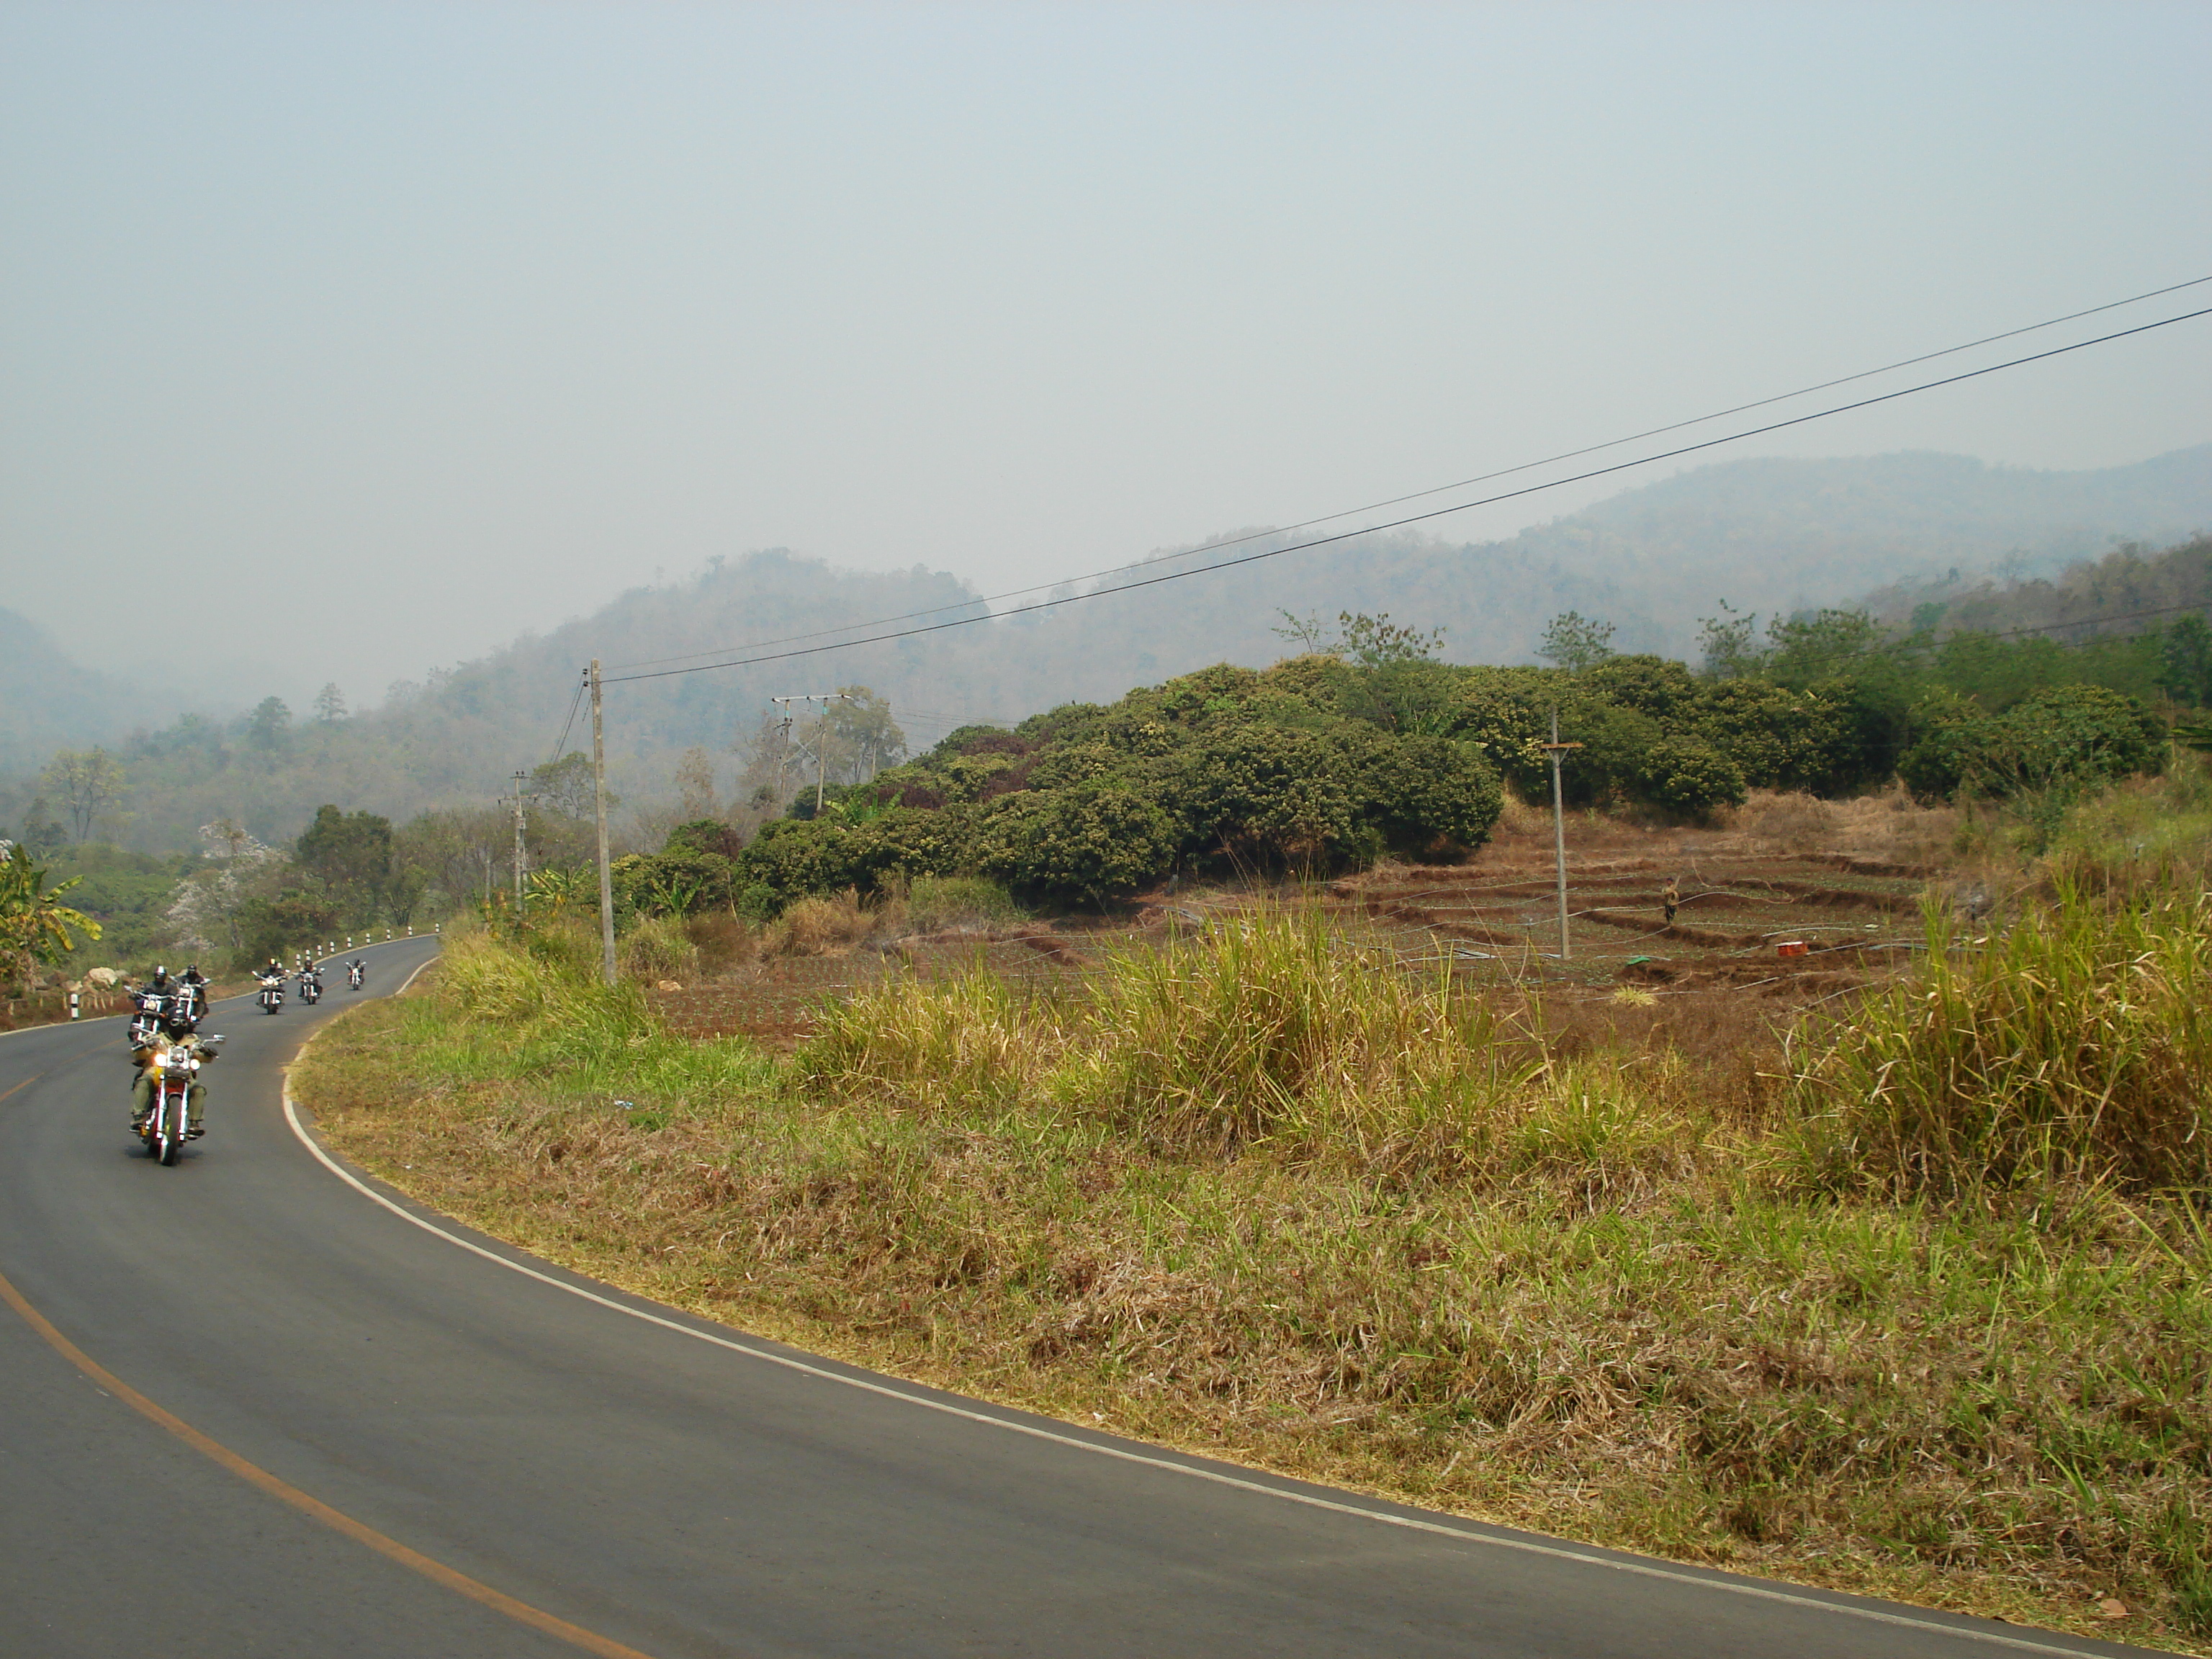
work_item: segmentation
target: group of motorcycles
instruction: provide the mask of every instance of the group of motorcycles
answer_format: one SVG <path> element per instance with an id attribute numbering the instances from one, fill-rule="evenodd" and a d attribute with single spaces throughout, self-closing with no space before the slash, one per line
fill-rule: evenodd
<path id="1" fill-rule="evenodd" d="M 132 1127 L 151 1158 L 166 1165 L 175 1164 L 184 1143 L 204 1133 L 200 1114 L 206 1088 L 198 1073 L 216 1057 L 226 1039 L 221 1035 L 200 1035 L 198 1027 L 207 1009 L 208 982 L 194 966 L 175 980 L 160 967 L 146 984 L 132 990 L 133 1011 L 126 1038 L 140 1074 L 133 1087 Z M 276 1014 L 284 1002 L 286 974 L 274 961 L 257 976 L 260 987 L 257 999 L 266 1013 Z M 320 964 L 302 957 L 296 975 L 299 995 L 308 1006 L 319 1002 L 323 992 Z M 349 988 L 360 991 L 365 984 L 365 963 L 357 956 L 345 965 Z"/>
<path id="2" fill-rule="evenodd" d="M 286 976 L 282 968 L 274 963 L 256 975 L 260 988 L 256 999 L 266 1014 L 276 1014 L 285 1001 Z M 324 991 L 320 966 L 311 960 L 302 960 L 296 974 L 297 992 L 303 1004 L 311 1006 L 319 1002 Z M 365 964 L 358 956 L 346 964 L 348 988 L 359 991 L 365 985 Z"/>

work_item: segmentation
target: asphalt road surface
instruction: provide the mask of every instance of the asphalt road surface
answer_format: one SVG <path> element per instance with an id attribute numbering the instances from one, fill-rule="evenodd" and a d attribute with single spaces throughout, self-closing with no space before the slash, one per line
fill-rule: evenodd
<path id="1" fill-rule="evenodd" d="M 356 1001 L 342 976 L 320 1008 L 265 1016 L 244 998 L 218 1005 L 206 1028 L 232 1037 L 210 1079 L 210 1132 L 172 1169 L 147 1159 L 127 1131 L 129 1065 L 114 1018 L 0 1037 L 0 1655 L 520 1658 L 524 1656 L 1641 1656 L 1960 1659 L 2138 1650 L 1711 1572 L 1516 1534 L 1190 1458 L 871 1375 L 665 1310 L 534 1261 L 327 1166 L 287 1119 L 279 1068 L 318 1024 Z M 367 995 L 392 991 L 435 946 L 420 939 L 374 947 Z"/>

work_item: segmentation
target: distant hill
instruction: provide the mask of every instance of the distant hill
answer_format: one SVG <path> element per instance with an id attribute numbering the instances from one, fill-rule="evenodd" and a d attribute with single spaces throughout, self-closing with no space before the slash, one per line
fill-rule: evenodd
<path id="1" fill-rule="evenodd" d="M 133 699 L 128 686 L 74 662 L 43 628 L 16 612 L 0 608 L 0 775 L 41 768 L 57 749 L 79 747 L 114 739 L 130 728 L 133 717 Z"/>
<path id="2" fill-rule="evenodd" d="M 1499 542 L 1456 544 L 1403 533 L 1373 535 L 1127 594 L 1108 594 L 1053 611 L 843 651 L 612 685 L 607 705 L 615 787 L 635 803 L 666 798 L 675 757 L 694 744 L 719 757 L 726 788 L 770 696 L 865 684 L 888 697 L 917 748 L 968 720 L 1013 720 L 1068 700 L 1101 701 L 1218 660 L 1261 665 L 1287 653 L 1279 613 L 1389 612 L 1401 624 L 1446 630 L 1445 655 L 1455 661 L 1529 661 L 1548 618 L 1568 608 L 1617 623 L 1616 647 L 1686 657 L 1720 601 L 1762 614 L 1856 602 L 1873 590 L 1937 579 L 1955 592 L 2055 574 L 2124 540 L 2164 544 L 2212 525 L 2212 445 L 2126 467 L 2070 474 L 2013 469 L 1942 454 L 1723 462 L 1650 483 Z M 932 623 L 980 611 L 977 591 L 943 572 L 852 572 L 775 550 L 719 561 L 686 580 L 631 590 L 579 620 L 425 679 L 380 708 L 257 749 L 237 724 L 205 723 L 128 744 L 138 839 L 149 848 L 180 845 L 197 824 L 231 813 L 265 837 L 292 836 L 322 800 L 403 817 L 428 805 L 485 801 L 509 772 L 548 759 L 584 662 L 679 667 L 659 660 L 736 646 L 756 656 L 793 650 L 825 631 L 924 611 Z M 0 753 L 27 768 L 58 745 L 123 735 L 132 711 L 106 682 L 69 664 L 40 636 L 37 661 L 0 648 Z M 0 826 L 15 821 L 26 796 L 0 786 Z"/>

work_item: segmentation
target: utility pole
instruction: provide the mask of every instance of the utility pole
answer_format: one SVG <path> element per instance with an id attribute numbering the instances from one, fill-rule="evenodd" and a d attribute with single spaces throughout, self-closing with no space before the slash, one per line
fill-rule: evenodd
<path id="1" fill-rule="evenodd" d="M 787 706 L 779 725 L 780 740 L 775 789 L 776 812 L 780 817 L 787 805 L 784 793 L 784 775 L 790 749 L 790 741 L 793 722 Z M 779 702 L 787 702 L 787 699 L 771 699 Z"/>
<path id="2" fill-rule="evenodd" d="M 826 792 L 826 722 L 829 706 L 836 702 L 855 701 L 850 695 L 842 693 L 827 694 L 803 694 L 771 697 L 770 701 L 782 707 L 785 714 L 783 726 L 786 735 L 786 753 L 788 748 L 788 735 L 792 722 L 792 704 L 803 702 L 810 705 L 820 702 L 823 706 L 823 726 L 817 730 L 815 744 L 817 769 L 817 817 L 822 812 Z M 782 763 L 780 757 L 778 780 L 779 799 L 781 787 Z"/>
<path id="3" fill-rule="evenodd" d="M 597 837 L 597 867 L 602 940 L 603 978 L 609 986 L 617 982 L 617 968 L 614 917 L 612 907 L 607 801 L 605 773 L 602 677 L 599 659 L 592 659 L 587 672 L 591 703 Z"/>
<path id="4" fill-rule="evenodd" d="M 519 917 L 524 911 L 526 898 L 524 878 L 526 863 L 525 819 L 526 788 L 529 774 L 519 770 L 513 775 L 515 788 L 513 802 L 514 816 L 514 884 L 515 912 Z"/>
<path id="5" fill-rule="evenodd" d="M 1564 962 L 1571 958 L 1566 868 L 1564 838 L 1562 763 L 1566 754 L 1583 746 L 1580 743 L 1561 743 L 1557 706 L 1551 708 L 1551 742 L 1541 746 L 1551 762 L 1553 786 L 1558 902 L 1560 939 L 1560 959 Z"/>

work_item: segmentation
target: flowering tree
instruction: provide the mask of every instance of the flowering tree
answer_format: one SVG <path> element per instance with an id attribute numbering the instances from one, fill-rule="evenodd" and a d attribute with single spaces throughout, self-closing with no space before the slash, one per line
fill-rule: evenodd
<path id="1" fill-rule="evenodd" d="M 210 865 L 181 882 L 165 915 L 182 946 L 210 952 L 225 947 L 236 951 L 243 945 L 239 914 L 252 895 L 253 878 L 273 864 L 283 863 L 283 854 L 256 839 L 233 821 L 223 819 L 202 827 L 198 832 Z"/>

